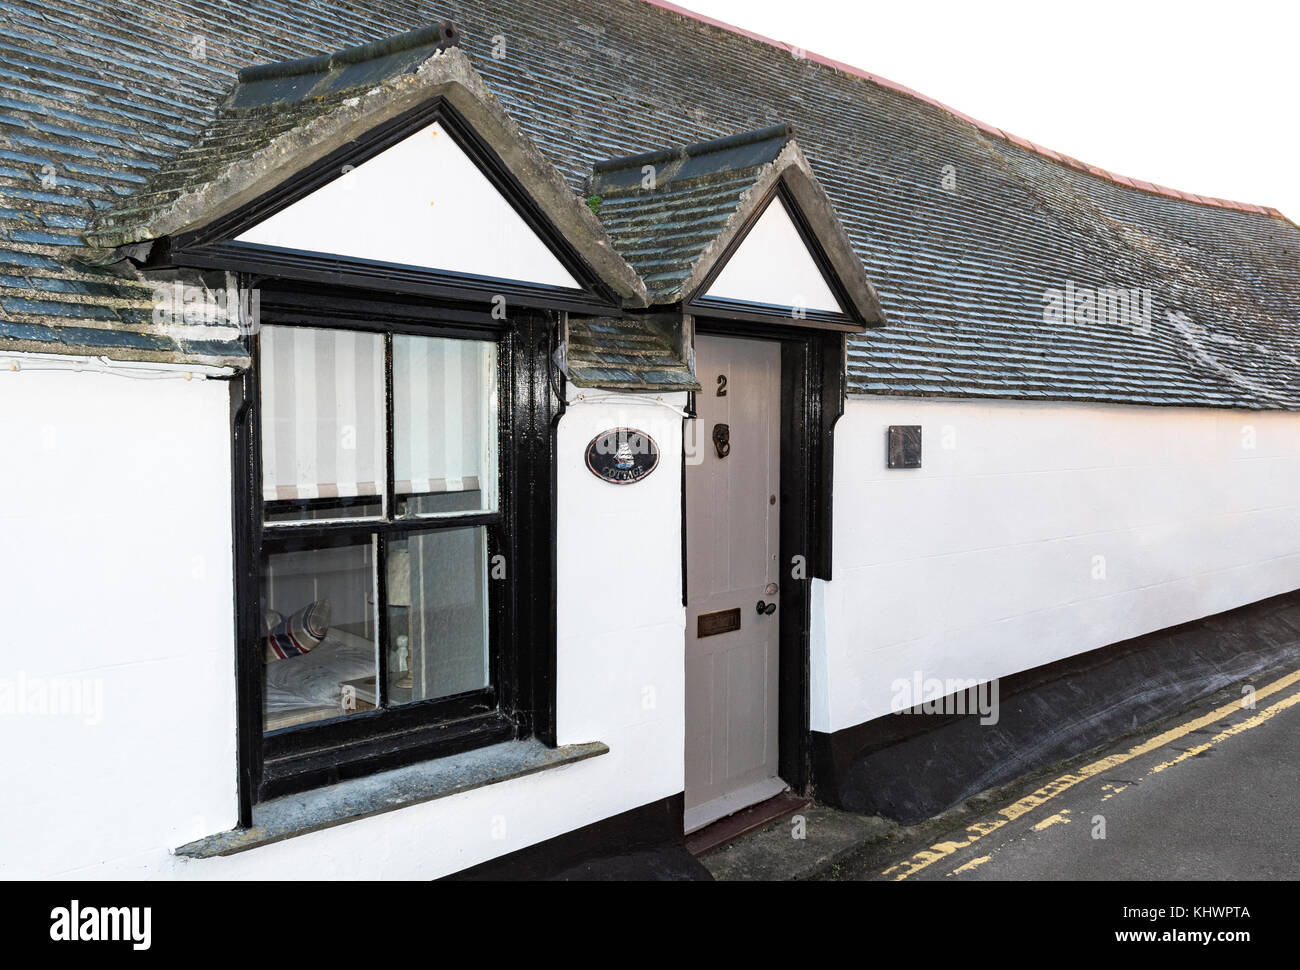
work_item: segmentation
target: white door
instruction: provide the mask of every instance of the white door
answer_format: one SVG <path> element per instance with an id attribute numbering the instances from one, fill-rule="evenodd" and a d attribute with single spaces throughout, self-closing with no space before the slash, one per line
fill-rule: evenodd
<path id="1" fill-rule="evenodd" d="M 686 477 L 687 531 L 686 736 L 685 821 L 688 832 L 777 794 L 787 786 L 778 778 L 778 700 L 779 612 L 776 608 L 779 562 L 780 348 L 776 342 L 701 335 L 696 340 L 697 375 L 702 385 L 688 437 Z"/>

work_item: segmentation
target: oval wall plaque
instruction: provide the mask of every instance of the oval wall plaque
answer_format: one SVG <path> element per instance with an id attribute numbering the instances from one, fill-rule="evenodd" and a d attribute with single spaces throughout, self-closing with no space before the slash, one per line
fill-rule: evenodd
<path id="1" fill-rule="evenodd" d="M 619 485 L 635 483 L 647 477 L 657 466 L 659 459 L 659 451 L 656 443 L 649 435 L 636 429 L 617 428 L 603 432 L 591 440 L 586 451 L 586 464 L 593 474 L 605 481 Z"/>

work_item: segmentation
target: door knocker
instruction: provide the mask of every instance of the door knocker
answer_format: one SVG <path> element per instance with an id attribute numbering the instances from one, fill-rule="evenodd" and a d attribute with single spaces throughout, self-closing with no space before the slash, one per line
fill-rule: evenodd
<path id="1" fill-rule="evenodd" d="M 727 457 L 730 451 L 729 432 L 729 425 L 720 423 L 714 425 L 712 436 L 713 443 L 719 459 L 723 459 Z"/>

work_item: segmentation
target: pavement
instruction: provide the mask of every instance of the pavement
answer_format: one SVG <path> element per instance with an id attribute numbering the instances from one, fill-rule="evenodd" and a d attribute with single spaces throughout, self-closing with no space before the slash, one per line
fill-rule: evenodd
<path id="1" fill-rule="evenodd" d="M 711 875 L 684 846 L 655 848 L 587 859 L 549 877 L 550 881 L 604 882 L 649 881 L 711 881 Z"/>
<path id="2" fill-rule="evenodd" d="M 717 880 L 874 880 L 878 881 L 1300 879 L 1300 670 L 1283 668 L 1263 672 L 1224 688 L 1178 712 L 1074 758 L 973 797 L 944 814 L 911 826 L 814 804 L 703 855 L 700 860 Z"/>

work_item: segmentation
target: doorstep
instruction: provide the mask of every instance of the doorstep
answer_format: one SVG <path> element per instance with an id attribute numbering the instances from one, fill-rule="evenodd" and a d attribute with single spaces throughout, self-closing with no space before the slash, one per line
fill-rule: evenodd
<path id="1" fill-rule="evenodd" d="M 717 881 L 778 881 L 816 878 L 836 864 L 856 854 L 868 845 L 883 838 L 901 826 L 884 818 L 853 813 L 818 804 L 810 804 L 793 816 L 786 816 L 742 835 L 732 841 L 702 853 L 698 859 Z"/>
<path id="2" fill-rule="evenodd" d="M 794 795 L 786 791 L 693 832 L 686 837 L 686 848 L 695 855 L 699 856 L 736 839 L 775 820 L 789 816 L 812 803 L 811 799 Z"/>
<path id="3" fill-rule="evenodd" d="M 197 859 L 229 855 L 316 831 L 580 761 L 608 753 L 609 747 L 600 741 L 549 748 L 535 739 L 505 742 L 346 781 L 307 792 L 274 798 L 253 807 L 253 826 L 212 835 L 176 848 L 175 855 Z"/>

